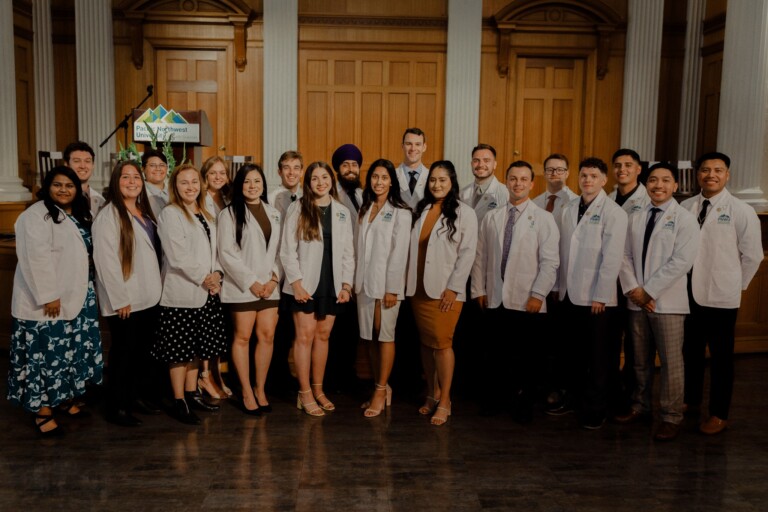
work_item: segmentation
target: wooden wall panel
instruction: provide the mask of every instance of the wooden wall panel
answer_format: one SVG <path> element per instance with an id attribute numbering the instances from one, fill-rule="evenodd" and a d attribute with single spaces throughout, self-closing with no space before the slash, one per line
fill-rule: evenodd
<path id="1" fill-rule="evenodd" d="M 719 115 L 719 107 L 722 71 L 722 51 L 704 57 L 702 63 L 701 87 L 697 149 L 697 155 L 717 150 L 717 130 Z"/>
<path id="2" fill-rule="evenodd" d="M 34 84 L 33 80 L 34 76 L 32 42 L 28 39 L 16 36 L 14 40 L 15 66 L 16 97 L 17 138 L 18 160 L 18 176 L 22 179 L 24 186 L 32 189 L 35 183 L 36 155 L 35 125 Z"/>
<path id="3" fill-rule="evenodd" d="M 263 51 L 261 45 L 247 48 L 247 55 L 248 63 L 244 71 L 235 73 L 235 107 L 230 113 L 230 140 L 224 142 L 225 149 L 223 153 L 230 154 L 252 156 L 255 162 L 262 162 L 263 158 L 263 56 Z M 264 168 L 276 167 L 278 162 L 263 162 Z"/>
<path id="4" fill-rule="evenodd" d="M 408 127 L 417 126 L 423 129 L 427 135 L 431 159 L 437 159 L 442 153 L 442 129 L 444 105 L 444 54 L 437 52 L 343 51 L 335 50 L 299 49 L 299 146 L 307 162 L 320 159 L 328 161 L 335 148 L 344 143 L 354 143 L 360 147 L 364 156 L 363 168 L 379 157 L 388 158 L 397 164 L 402 159 L 401 140 L 403 131 Z"/>

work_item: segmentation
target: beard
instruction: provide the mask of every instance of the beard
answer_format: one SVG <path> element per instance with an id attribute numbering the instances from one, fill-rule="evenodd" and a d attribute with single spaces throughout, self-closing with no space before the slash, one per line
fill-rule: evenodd
<path id="1" fill-rule="evenodd" d="M 361 188 L 361 180 L 358 174 L 352 179 L 346 178 L 348 177 L 339 176 L 339 182 L 343 190 L 349 194 L 354 193 L 355 189 Z"/>

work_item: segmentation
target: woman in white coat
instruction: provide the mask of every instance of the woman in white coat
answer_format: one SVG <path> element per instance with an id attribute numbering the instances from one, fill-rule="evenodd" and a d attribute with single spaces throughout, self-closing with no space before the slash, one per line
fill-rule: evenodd
<path id="1" fill-rule="evenodd" d="M 290 307 L 293 312 L 296 335 L 294 342 L 294 357 L 299 385 L 297 407 L 312 416 L 323 416 L 325 411 L 334 411 L 336 406 L 324 395 L 322 386 L 328 354 L 328 340 L 339 306 L 350 301 L 354 272 L 353 218 L 348 209 L 338 202 L 334 172 L 326 162 L 314 162 L 308 166 L 304 176 L 302 198 L 291 205 L 286 214 L 281 241 L 280 258 L 285 274 L 284 292 L 293 296 Z"/>
<path id="2" fill-rule="evenodd" d="M 278 287 L 281 275 L 278 253 L 280 238 L 281 215 L 278 211 L 266 203 L 267 193 L 266 179 L 260 166 L 246 163 L 238 172 L 233 181 L 232 203 L 222 211 L 218 218 L 218 247 L 220 263 L 227 276 L 221 292 L 222 302 L 229 304 L 234 324 L 234 336 L 231 358 L 237 371 L 242 390 L 243 412 L 252 415 L 272 411 L 265 393 L 265 383 L 272 356 L 275 331 L 278 319 L 278 307 L 280 295 Z M 255 386 L 251 385 L 249 348 L 251 336 L 255 333 L 257 341 L 253 359 L 255 371 Z"/>
<path id="3" fill-rule="evenodd" d="M 171 411 L 172 416 L 183 423 L 198 424 L 201 420 L 191 411 L 190 407 L 205 411 L 216 411 L 220 406 L 207 403 L 197 389 L 198 365 L 199 360 L 215 358 L 226 350 L 226 339 L 223 310 L 219 298 L 223 273 L 218 267 L 215 223 L 212 215 L 205 209 L 201 175 L 193 165 L 182 165 L 175 169 L 169 181 L 170 202 L 160 214 L 158 231 L 164 250 L 162 275 L 163 281 L 158 336 L 152 353 L 157 359 L 169 365 L 171 385 L 174 397 L 174 405 Z"/>
<path id="4" fill-rule="evenodd" d="M 158 389 L 148 389 L 152 383 L 144 376 L 140 382 L 138 377 L 152 367 L 149 351 L 155 335 L 157 308 L 161 293 L 159 262 L 161 250 L 155 222 L 138 164 L 130 161 L 117 163 L 112 173 L 109 186 L 109 199 L 93 223 L 94 261 L 97 277 L 97 288 L 101 313 L 107 320 L 111 334 L 106 412 L 108 421 L 123 426 L 136 426 L 142 423 L 131 414 L 137 395 L 157 394 Z"/>
<path id="5" fill-rule="evenodd" d="M 372 164 L 368 172 L 358 221 L 359 225 L 357 242 L 355 290 L 357 299 L 360 338 L 367 342 L 375 386 L 371 399 L 363 405 L 365 417 L 377 417 L 391 402 L 391 389 L 387 384 L 393 366 L 395 354 L 394 335 L 400 304 L 404 297 L 405 279 L 412 213 L 401 197 L 395 167 L 389 160 L 379 159 Z"/>
<path id="6" fill-rule="evenodd" d="M 96 298 L 89 266 L 89 255 L 92 247 L 90 231 L 91 215 L 88 202 L 83 194 L 78 176 L 69 167 L 55 167 L 45 177 L 37 195 L 40 200 L 21 214 L 15 224 L 17 264 L 14 280 L 12 302 L 12 331 L 10 347 L 10 368 L 8 378 L 8 401 L 35 414 L 35 426 L 42 436 L 61 435 L 63 431 L 53 418 L 53 408 L 60 405 L 70 416 L 78 417 L 87 415 L 70 401 L 84 394 L 86 382 L 100 383 L 102 376 L 102 358 Z"/>
<path id="7" fill-rule="evenodd" d="M 424 198 L 418 203 L 411 234 L 406 295 L 412 297 L 411 302 L 421 342 L 422 363 L 427 380 L 427 401 L 418 411 L 424 415 L 432 415 L 431 424 L 440 426 L 446 423 L 451 412 L 450 393 L 455 361 L 452 345 L 453 334 L 466 296 L 467 281 L 475 258 L 478 227 L 476 214 L 471 207 L 459 201 L 459 188 L 455 168 L 451 161 L 437 161 L 432 164 L 428 176 Z"/>
<path id="8" fill-rule="evenodd" d="M 216 155 L 207 159 L 203 164 L 200 170 L 203 181 L 205 193 L 205 209 L 216 219 L 220 213 L 230 202 L 230 188 L 229 169 L 227 163 L 222 157 Z M 198 382 L 199 387 L 215 399 L 232 396 L 232 392 L 224 382 L 220 370 L 220 361 L 216 359 L 211 361 L 202 360 Z"/>

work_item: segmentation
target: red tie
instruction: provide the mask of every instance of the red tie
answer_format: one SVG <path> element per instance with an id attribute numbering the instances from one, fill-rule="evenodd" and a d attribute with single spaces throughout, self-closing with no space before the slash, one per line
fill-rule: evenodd
<path id="1" fill-rule="evenodd" d="M 552 212 L 553 212 L 555 200 L 557 199 L 557 195 L 549 195 L 548 200 L 546 207 L 546 211 L 551 213 Z"/>

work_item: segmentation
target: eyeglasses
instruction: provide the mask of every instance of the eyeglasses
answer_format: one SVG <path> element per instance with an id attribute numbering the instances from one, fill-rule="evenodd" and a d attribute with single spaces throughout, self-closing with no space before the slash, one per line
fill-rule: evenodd
<path id="1" fill-rule="evenodd" d="M 557 168 L 550 168 L 552 167 L 544 169 L 544 173 L 548 175 L 556 174 L 558 175 L 562 175 L 566 173 L 568 169 L 566 168 L 561 167 Z"/>
<path id="2" fill-rule="evenodd" d="M 160 164 L 152 163 L 153 164 L 149 164 L 145 167 L 149 168 L 154 169 L 164 169 L 168 167 L 167 164 L 161 163 Z"/>

